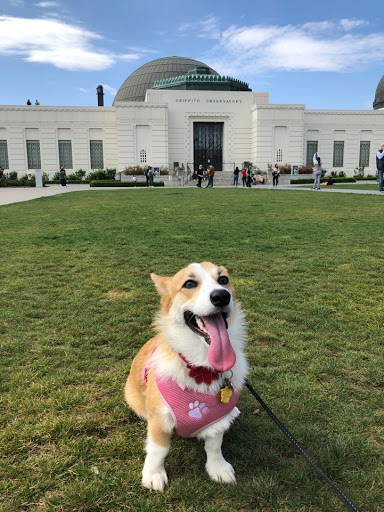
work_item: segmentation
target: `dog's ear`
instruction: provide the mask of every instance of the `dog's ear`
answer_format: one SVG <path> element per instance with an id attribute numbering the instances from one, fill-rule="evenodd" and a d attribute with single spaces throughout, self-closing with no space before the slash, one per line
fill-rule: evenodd
<path id="1" fill-rule="evenodd" d="M 166 295 L 170 290 L 171 277 L 165 277 L 159 276 L 153 273 L 151 273 L 151 278 L 153 281 L 158 292 L 161 296 Z"/>

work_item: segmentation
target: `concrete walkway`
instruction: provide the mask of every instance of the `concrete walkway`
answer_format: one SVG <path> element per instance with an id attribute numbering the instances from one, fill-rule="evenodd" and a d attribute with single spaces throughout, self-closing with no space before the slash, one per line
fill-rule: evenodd
<path id="1" fill-rule="evenodd" d="M 82 185 L 69 185 L 65 188 L 60 185 L 51 185 L 40 188 L 24 188 L 18 187 L 0 188 L 0 206 L 20 202 L 27 201 L 38 198 L 45 197 L 72 192 L 89 191 L 96 192 L 101 190 L 118 191 L 128 191 L 132 192 L 140 189 L 118 187 L 114 188 L 110 187 L 91 187 L 87 184 Z M 379 190 L 359 190 L 357 184 L 355 189 L 334 189 L 325 187 L 321 189 L 320 193 L 346 193 L 357 194 L 380 195 L 384 196 Z M 318 192 L 304 186 L 284 185 L 286 186 L 280 186 L 275 190 L 291 190 L 307 192 L 314 194 Z M 258 185 L 251 188 L 255 190 L 273 189 L 272 185 Z M 167 184 L 167 188 L 184 188 L 175 183 L 174 186 Z M 231 186 L 223 186 L 218 188 L 234 188 Z M 244 188 L 239 186 L 239 189 Z"/>

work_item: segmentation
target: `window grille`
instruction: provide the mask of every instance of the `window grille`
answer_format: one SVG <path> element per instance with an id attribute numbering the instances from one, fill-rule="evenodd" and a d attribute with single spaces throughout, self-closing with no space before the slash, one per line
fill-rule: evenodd
<path id="1" fill-rule="evenodd" d="M 0 166 L 4 169 L 9 169 L 8 155 L 7 142 L 6 140 L 0 140 Z"/>
<path id="2" fill-rule="evenodd" d="M 318 151 L 318 141 L 307 141 L 306 160 L 306 165 L 313 165 L 313 158 L 314 154 Z"/>
<path id="3" fill-rule="evenodd" d="M 91 169 L 102 169 L 104 168 L 103 159 L 103 141 L 101 140 L 91 140 L 90 143 L 90 151 L 91 165 Z"/>
<path id="4" fill-rule="evenodd" d="M 362 141 L 361 140 L 360 145 L 359 168 L 360 167 L 369 167 L 370 144 L 370 141 Z"/>
<path id="5" fill-rule="evenodd" d="M 147 157 L 146 150 L 141 150 L 140 153 L 140 163 L 147 163 Z"/>
<path id="6" fill-rule="evenodd" d="M 40 146 L 40 141 L 36 140 L 27 140 L 26 143 L 27 147 L 27 151 L 28 169 L 41 169 Z"/>
<path id="7" fill-rule="evenodd" d="M 276 162 L 282 162 L 283 158 L 282 160 L 282 153 L 283 153 L 281 149 L 278 149 L 277 151 Z"/>
<path id="8" fill-rule="evenodd" d="M 65 140 L 59 140 L 58 144 L 59 150 L 59 165 L 60 167 L 64 167 L 66 169 L 73 169 L 72 158 L 72 146 L 71 141 Z"/>
<path id="9" fill-rule="evenodd" d="M 334 142 L 333 161 L 333 167 L 343 167 L 344 147 L 344 141 L 336 141 Z"/>

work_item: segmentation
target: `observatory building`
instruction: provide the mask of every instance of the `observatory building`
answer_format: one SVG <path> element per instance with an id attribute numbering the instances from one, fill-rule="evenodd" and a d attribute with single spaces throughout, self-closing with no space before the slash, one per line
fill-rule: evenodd
<path id="1" fill-rule="evenodd" d="M 113 168 L 120 172 L 128 166 L 145 165 L 173 168 L 177 164 L 195 168 L 200 164 L 212 163 L 218 171 L 232 173 L 235 166 L 241 166 L 244 161 L 251 162 L 262 170 L 275 163 L 297 165 L 312 164 L 313 154 L 318 150 L 327 171 L 343 171 L 351 177 L 357 167 L 365 167 L 366 173 L 376 171 L 375 153 L 384 139 L 384 76 L 378 84 L 372 110 L 309 110 L 302 104 L 270 104 L 268 92 L 253 92 L 245 82 L 236 78 L 221 75 L 204 63 L 184 57 L 165 57 L 145 64 L 132 73 L 119 88 L 111 107 L 104 107 L 102 86 L 97 87 L 98 107 L 75 107 L 32 105 L 0 105 L 0 165 L 7 171 L 17 171 L 20 175 L 37 168 L 53 175 L 62 165 L 67 170 Z"/>

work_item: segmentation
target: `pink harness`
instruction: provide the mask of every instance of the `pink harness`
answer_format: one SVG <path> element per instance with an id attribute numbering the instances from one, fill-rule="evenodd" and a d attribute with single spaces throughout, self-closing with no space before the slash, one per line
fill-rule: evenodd
<path id="1" fill-rule="evenodd" d="M 227 415 L 238 403 L 240 392 L 234 392 L 231 397 L 228 403 L 221 403 L 217 393 L 199 392 L 187 388 L 183 390 L 175 380 L 160 378 L 155 375 L 155 379 L 159 392 L 172 415 L 176 425 L 175 429 L 176 433 L 182 437 L 193 437 L 202 430 L 215 423 Z M 149 366 L 149 361 L 144 368 L 142 374 L 142 380 L 147 380 L 147 374 Z"/>

